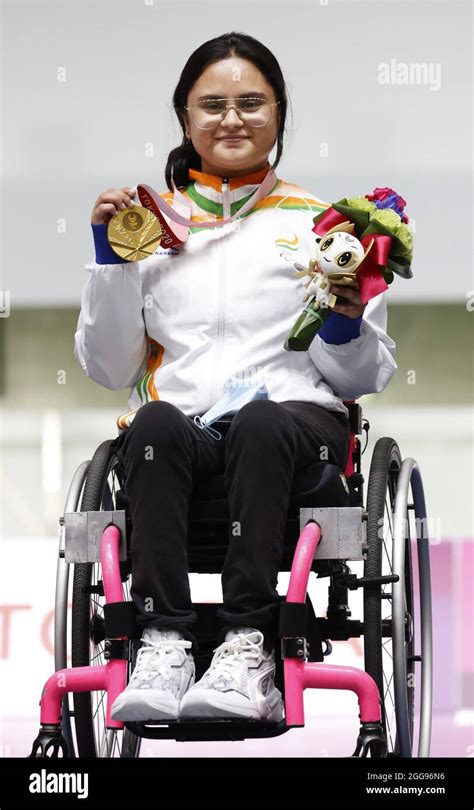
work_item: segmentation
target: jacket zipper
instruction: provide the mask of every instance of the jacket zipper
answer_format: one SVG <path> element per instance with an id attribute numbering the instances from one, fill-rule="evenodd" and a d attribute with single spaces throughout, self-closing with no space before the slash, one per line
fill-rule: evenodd
<path id="1" fill-rule="evenodd" d="M 222 181 L 223 203 L 223 217 L 224 219 L 230 215 L 229 193 L 228 189 L 229 185 L 229 178 L 223 178 Z"/>
<path id="2" fill-rule="evenodd" d="M 218 287 L 218 311 L 217 332 L 216 347 L 213 368 L 219 371 L 219 363 L 224 337 L 225 311 L 225 241 L 227 238 L 227 234 L 223 234 L 221 238 L 221 259 L 219 268 Z M 230 216 L 229 185 L 229 178 L 222 178 L 223 208 L 223 218 Z M 211 381 L 211 389 L 213 402 L 210 404 L 214 404 L 214 400 L 219 394 L 213 391 L 213 381 Z M 212 377 L 212 368 L 211 370 L 211 379 Z"/>

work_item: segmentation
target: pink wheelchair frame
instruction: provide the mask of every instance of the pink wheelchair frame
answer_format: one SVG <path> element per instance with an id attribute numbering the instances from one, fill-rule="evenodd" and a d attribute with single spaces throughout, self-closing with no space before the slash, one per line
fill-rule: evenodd
<path id="1" fill-rule="evenodd" d="M 289 639 L 288 654 L 283 657 L 283 666 L 285 701 L 285 729 L 305 726 L 303 690 L 310 688 L 348 690 L 357 694 L 361 726 L 354 756 L 387 756 L 387 745 L 382 726 L 381 705 L 378 687 L 372 677 L 365 671 L 352 667 L 305 661 L 305 639 Z M 106 727 L 111 730 L 122 731 L 127 724 L 111 718 L 111 707 L 115 699 L 126 687 L 128 661 L 124 659 L 112 659 L 103 665 L 71 667 L 57 670 L 45 683 L 41 696 L 40 731 L 33 745 L 30 757 L 57 757 L 59 752 L 68 757 L 68 746 L 61 729 L 61 714 L 64 695 L 69 692 L 105 691 L 106 695 Z M 306 524 L 300 534 L 294 553 L 286 603 L 305 604 L 309 575 L 321 534 L 321 526 L 311 518 Z M 119 563 L 120 531 L 116 525 L 109 524 L 102 533 L 100 555 L 105 600 L 107 604 L 123 602 L 122 586 Z M 348 478 L 354 471 L 354 453 L 357 441 L 355 432 L 351 431 L 345 473 Z M 127 640 L 127 636 L 119 636 L 115 640 Z"/>
<path id="2" fill-rule="evenodd" d="M 358 668 L 305 662 L 297 658 L 289 657 L 284 659 L 285 701 L 285 718 L 287 727 L 304 727 L 304 710 L 303 691 L 308 688 L 349 690 L 355 692 L 358 698 L 364 745 L 367 739 L 376 740 L 383 749 L 384 739 L 381 727 L 381 714 L 379 690 L 371 676 Z M 40 732 L 33 745 L 32 756 L 36 756 L 44 744 L 45 750 L 52 746 L 56 752 L 60 747 L 67 756 L 67 745 L 61 733 L 61 710 L 63 697 L 68 692 L 78 692 L 99 690 L 106 692 L 106 728 L 122 730 L 125 722 L 113 720 L 110 714 L 111 707 L 116 697 L 125 689 L 127 682 L 127 660 L 113 659 L 104 665 L 69 668 L 58 670 L 45 683 L 41 697 Z M 319 525 L 314 521 L 309 521 L 301 532 L 295 551 L 286 601 L 290 603 L 305 603 L 309 575 L 312 563 L 321 534 Z M 109 525 L 102 534 L 101 547 L 101 562 L 106 603 L 123 602 L 119 562 L 120 531 L 115 525 Z"/>

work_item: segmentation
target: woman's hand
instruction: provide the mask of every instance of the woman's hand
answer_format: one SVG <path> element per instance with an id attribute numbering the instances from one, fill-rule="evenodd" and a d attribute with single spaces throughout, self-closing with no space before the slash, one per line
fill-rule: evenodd
<path id="1" fill-rule="evenodd" d="M 113 216 L 117 214 L 120 210 L 133 206 L 132 200 L 136 193 L 136 188 L 125 187 L 120 189 L 111 188 L 99 195 L 94 205 L 91 217 L 91 224 L 107 224 Z"/>
<path id="2" fill-rule="evenodd" d="M 345 315 L 350 318 L 354 319 L 363 315 L 367 303 L 363 303 L 361 299 L 357 281 L 353 280 L 349 285 L 342 285 L 332 284 L 330 292 L 338 296 L 338 301 L 332 309 L 332 311 Z M 342 297 L 348 300 L 343 303 L 338 303 Z"/>

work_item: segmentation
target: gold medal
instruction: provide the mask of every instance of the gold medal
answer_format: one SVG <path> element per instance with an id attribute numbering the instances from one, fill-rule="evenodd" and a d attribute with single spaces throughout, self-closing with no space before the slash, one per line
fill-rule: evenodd
<path id="1" fill-rule="evenodd" d="M 112 217 L 108 224 L 107 237 L 111 248 L 118 256 L 129 261 L 138 261 L 153 255 L 156 249 L 160 245 L 162 236 L 162 229 L 158 218 L 145 207 L 136 205 L 121 211 Z"/>

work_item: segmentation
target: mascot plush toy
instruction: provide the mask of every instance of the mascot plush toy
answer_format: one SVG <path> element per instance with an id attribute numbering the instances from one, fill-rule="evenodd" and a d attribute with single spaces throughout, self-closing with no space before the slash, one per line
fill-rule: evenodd
<path id="1" fill-rule="evenodd" d="M 310 276 L 303 301 L 307 303 L 284 344 L 285 349 L 293 351 L 304 351 L 308 349 L 312 341 L 331 313 L 337 299 L 331 292 L 331 284 L 348 285 L 356 278 L 359 287 L 361 300 L 365 303 L 388 288 L 394 277 L 394 273 L 404 278 L 412 278 L 411 264 L 413 253 L 413 240 L 414 224 L 404 212 L 405 200 L 390 188 L 376 188 L 371 195 L 342 199 L 314 218 L 312 231 L 316 234 L 316 255 L 307 268 L 295 263 L 296 277 Z"/>

